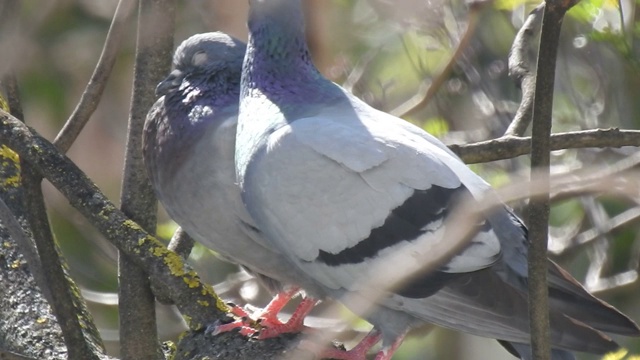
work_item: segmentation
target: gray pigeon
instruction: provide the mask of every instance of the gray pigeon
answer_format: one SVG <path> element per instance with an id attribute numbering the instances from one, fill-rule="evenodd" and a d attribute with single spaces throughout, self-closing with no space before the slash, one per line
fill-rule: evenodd
<path id="1" fill-rule="evenodd" d="M 387 274 L 371 272 L 382 266 L 396 271 L 416 269 L 434 244 L 444 240 L 446 223 L 452 207 L 461 196 L 469 195 L 476 199 L 492 192 L 490 186 L 473 172 L 440 141 L 412 124 L 373 108 L 322 76 L 312 63 L 305 40 L 301 0 L 250 0 L 249 43 L 243 67 L 235 162 L 238 181 L 246 208 L 272 248 L 284 254 L 306 278 L 300 285 L 316 297 L 329 297 L 340 300 L 368 297 L 372 289 L 385 289 L 389 286 Z M 432 273 L 418 277 L 387 293 L 373 312 L 362 314 L 375 328 L 363 342 L 369 347 L 381 339 L 384 346 L 375 359 L 390 359 L 408 330 L 425 322 L 476 335 L 498 339 L 508 350 L 524 359 L 530 359 L 527 301 L 527 229 L 514 213 L 506 206 L 485 215 L 469 245 Z M 591 295 L 575 279 L 549 260 L 551 335 L 554 359 L 572 359 L 571 350 L 601 354 L 617 349 L 618 345 L 602 332 L 639 336 L 640 332 L 635 323 L 612 307 Z M 329 357 L 343 359 L 363 359 L 364 347 L 360 346 L 353 352 L 328 351 Z M 358 306 L 347 302 L 352 311 L 360 314 Z"/>
<path id="2" fill-rule="evenodd" d="M 149 112 L 145 123 L 143 143 L 143 154 L 148 173 L 158 197 L 171 217 L 197 241 L 214 250 L 228 260 L 240 264 L 267 284 L 270 289 L 279 293 L 260 316 L 267 329 L 259 335 L 263 338 L 274 336 L 281 332 L 298 331 L 305 316 L 316 302 L 312 298 L 304 299 L 287 325 L 277 322 L 277 313 L 298 291 L 294 281 L 298 278 L 289 275 L 291 267 L 284 256 L 270 247 L 263 239 L 241 202 L 240 193 L 235 181 L 234 152 L 242 61 L 246 48 L 245 44 L 222 33 L 216 32 L 195 35 L 186 40 L 177 48 L 173 61 L 174 70 L 157 88 L 157 94 L 162 95 Z M 215 331 L 224 331 L 243 324 L 235 323 Z"/>

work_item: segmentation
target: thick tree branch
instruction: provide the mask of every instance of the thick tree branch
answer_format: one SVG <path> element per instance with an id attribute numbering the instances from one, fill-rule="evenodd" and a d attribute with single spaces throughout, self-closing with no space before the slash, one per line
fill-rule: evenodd
<path id="1" fill-rule="evenodd" d="M 79 296 L 79 292 L 75 284 L 68 274 L 64 261 L 60 256 L 59 249 L 53 238 L 48 219 L 41 187 L 41 177 L 31 169 L 30 164 L 16 163 L 16 180 L 14 184 L 3 184 L 7 186 L 15 186 L 22 199 L 22 203 L 13 209 L 24 222 L 24 226 L 30 230 L 30 236 L 23 236 L 15 240 L 30 262 L 29 267 L 51 306 L 60 326 L 69 356 L 75 358 L 97 359 L 104 354 L 105 350 L 92 318 L 84 302 Z M 13 73 L 8 73 L 3 82 L 9 95 L 9 103 L 22 115 L 22 110 L 16 78 Z M 17 16 L 18 7 L 4 9 L 2 17 Z M 3 171 L 10 171 L 7 167 L 14 161 L 21 161 L 8 157 L 8 163 L 3 164 Z"/>
<path id="2" fill-rule="evenodd" d="M 103 356 L 105 351 L 97 329 L 76 285 L 69 275 L 65 262 L 54 239 L 50 228 L 40 184 L 42 179 L 29 165 L 16 158 L 3 165 L 3 175 L 7 175 L 8 167 L 12 161 L 16 163 L 16 180 L 13 184 L 15 192 L 22 198 L 22 203 L 16 207 L 13 201 L 11 209 L 22 220 L 30 235 L 21 237 L 24 241 L 17 242 L 28 257 L 29 267 L 33 272 L 36 280 L 48 300 L 61 328 L 69 357 L 76 358 L 96 359 Z M 2 33 L 11 35 L 22 31 L 17 21 L 21 8 L 16 1 L 6 1 L 1 15 Z M 9 107 L 22 120 L 23 114 L 16 77 L 11 70 L 4 75 L 3 84 L 7 92 Z M 12 191 L 6 187 L 12 184 L 3 183 L 3 192 Z M 37 250 L 32 247 L 34 242 Z M 7 40 L 1 43 L 7 45 Z"/>
<path id="3" fill-rule="evenodd" d="M 226 319 L 227 305 L 215 295 L 211 287 L 202 283 L 196 273 L 187 266 L 175 253 L 168 251 L 164 245 L 146 232 L 113 205 L 78 167 L 46 140 L 18 120 L 4 111 L 0 110 L 0 140 L 11 148 L 45 177 L 69 200 L 71 205 L 77 209 L 120 250 L 129 255 L 137 264 L 145 269 L 150 277 L 168 288 L 181 313 L 187 318 L 189 326 L 193 329 L 199 329 L 220 319 Z"/>
<path id="4" fill-rule="evenodd" d="M 19 354 L 39 359 L 46 358 L 46 354 L 54 358 L 63 358 L 67 353 L 61 331 L 47 301 L 51 296 L 44 277 L 38 256 L 30 235 L 24 235 L 24 227 L 26 227 L 26 211 L 18 155 L 2 144 L 0 151 L 0 199 L 10 208 L 8 214 L 6 210 L 0 216 L 0 280 L 0 320 L 0 353 L 0 357 L 17 358 Z M 39 322 L 39 326 L 33 326 Z"/>
<path id="5" fill-rule="evenodd" d="M 100 354 L 104 354 L 105 350 L 101 340 L 96 333 L 82 331 L 84 327 L 89 329 L 94 326 L 92 318 L 86 313 L 89 317 L 82 318 L 80 309 L 85 304 L 72 293 L 73 289 L 77 289 L 70 278 L 65 273 L 59 251 L 50 228 L 41 187 L 41 178 L 28 163 L 21 162 L 22 166 L 23 185 L 25 190 L 25 197 L 27 208 L 27 217 L 29 226 L 33 235 L 43 271 L 45 283 L 52 295 L 49 301 L 61 327 L 68 353 L 69 358 L 76 359 L 98 359 Z"/>
<path id="6" fill-rule="evenodd" d="M 180 226 L 174 233 L 168 245 L 168 249 L 176 253 L 184 260 L 188 259 L 195 242 Z M 165 305 L 172 305 L 174 304 L 169 294 L 163 288 L 159 287 L 152 283 L 152 290 L 156 298 L 156 300 Z M 221 295 L 216 289 L 216 293 L 220 296 Z"/>
<path id="7" fill-rule="evenodd" d="M 622 130 L 615 128 L 608 129 L 598 129 L 552 134 L 550 141 L 550 150 L 556 150 L 580 148 L 598 148 L 630 146 L 640 146 L 640 130 Z M 481 163 L 499 160 L 510 159 L 519 156 L 529 154 L 531 146 L 531 137 L 523 137 L 505 136 L 500 138 L 469 144 L 457 144 L 449 145 L 449 148 L 459 156 L 467 163 Z"/>
<path id="8" fill-rule="evenodd" d="M 149 232 L 155 232 L 157 207 L 157 201 L 144 166 L 142 152 L 142 134 L 147 111 L 153 105 L 155 98 L 155 87 L 170 70 L 174 28 L 175 0 L 140 0 L 138 11 L 138 25 L 132 101 L 130 112 L 121 200 L 121 208 L 124 213 Z M 119 293 L 120 345 L 121 355 L 126 359 L 151 359 L 163 357 L 158 344 L 155 311 L 155 300 L 146 273 L 139 267 L 123 252 L 119 252 Z"/>

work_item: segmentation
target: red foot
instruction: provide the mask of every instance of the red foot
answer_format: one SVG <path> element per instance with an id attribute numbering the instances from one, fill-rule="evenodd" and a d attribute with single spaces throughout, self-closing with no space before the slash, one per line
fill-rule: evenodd
<path id="1" fill-rule="evenodd" d="M 267 323 L 260 321 L 261 326 L 262 324 L 266 328 L 261 329 L 258 338 L 261 339 L 266 339 L 274 337 L 284 333 L 296 333 L 302 331 L 304 328 L 304 319 L 316 305 L 318 301 L 312 298 L 304 298 L 296 309 L 289 320 L 285 323 L 283 323 L 277 318 L 277 314 L 267 321 Z"/>
<path id="2" fill-rule="evenodd" d="M 275 296 L 264 309 L 255 314 L 254 313 L 254 318 L 263 326 L 279 325 L 283 323 L 281 323 L 277 316 L 282 309 L 300 290 L 299 288 L 295 287 L 281 292 L 275 295 Z"/>
<path id="3" fill-rule="evenodd" d="M 221 333 L 228 332 L 236 329 L 240 329 L 239 333 L 244 336 L 250 336 L 256 333 L 257 330 L 247 325 L 247 324 L 245 319 L 241 319 L 222 325 L 216 326 L 212 333 L 213 336 L 217 335 Z"/>
<path id="4" fill-rule="evenodd" d="M 251 336 L 259 331 L 255 328 L 256 324 L 260 324 L 259 339 L 265 339 L 275 337 L 283 333 L 291 333 L 300 332 L 304 327 L 304 319 L 313 308 L 318 301 L 311 298 L 305 298 L 298 306 L 289 320 L 285 324 L 278 319 L 278 314 L 285 305 L 299 292 L 299 288 L 293 288 L 288 290 L 278 293 L 270 303 L 262 310 L 253 315 L 251 315 L 241 307 L 235 306 L 231 306 L 231 313 L 240 318 L 240 319 L 230 323 L 217 326 L 213 333 L 215 335 L 236 329 L 240 329 L 240 333 L 245 336 Z"/>

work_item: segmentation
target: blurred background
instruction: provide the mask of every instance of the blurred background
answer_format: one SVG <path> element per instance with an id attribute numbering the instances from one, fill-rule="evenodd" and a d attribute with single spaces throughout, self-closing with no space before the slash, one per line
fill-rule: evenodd
<path id="1" fill-rule="evenodd" d="M 404 117 L 451 144 L 485 140 L 501 136 L 514 115 L 522 94 L 508 75 L 507 56 L 515 35 L 536 3 L 522 0 L 499 0 L 469 3 L 458 0 L 307 0 L 308 35 L 314 60 L 323 73 L 377 108 L 396 114 L 412 113 Z M 640 20 L 634 0 L 584 0 L 566 16 L 559 52 L 554 113 L 554 132 L 613 127 L 640 129 L 640 62 Z M 18 75 L 26 122 L 51 141 L 75 107 L 99 57 L 117 0 L 22 0 L 21 22 L 23 31 L 19 46 L 10 54 L 0 54 L 0 73 L 12 68 Z M 635 320 L 640 321 L 640 293 L 637 278 L 640 249 L 638 226 L 640 196 L 629 198 L 583 196 L 555 201 L 552 211 L 551 255 L 597 295 L 618 307 Z M 77 282 L 81 285 L 111 353 L 117 355 L 117 304 L 116 250 L 70 206 L 52 186 L 45 184 L 51 223 Z M 136 23 L 133 15 L 116 66 L 95 114 L 69 152 L 69 156 L 116 204 L 119 197 L 134 61 Z M 513 359 L 495 341 L 463 335 L 442 329 L 434 329 L 407 340 L 394 359 Z M 175 46 L 194 33 L 221 30 L 246 41 L 246 0 L 191 0 L 179 2 Z M 198 245 L 189 259 L 206 282 L 220 285 L 227 300 L 264 306 L 269 296 L 233 266 L 217 259 L 213 253 Z M 553 152 L 553 173 L 565 173 L 589 167 L 597 171 L 637 152 L 637 148 L 568 150 Z M 498 186 L 528 178 L 529 157 L 524 157 L 472 166 L 481 176 Z M 163 340 L 174 339 L 186 328 L 179 314 L 171 307 L 159 306 L 160 330 Z M 168 240 L 176 226 L 160 209 L 158 235 Z M 632 354 L 640 354 L 640 340 L 620 339 Z M 434 95 L 421 103 L 430 85 Z M 510 204 L 520 209 L 523 203 Z M 586 355 L 580 359 L 597 359 Z"/>

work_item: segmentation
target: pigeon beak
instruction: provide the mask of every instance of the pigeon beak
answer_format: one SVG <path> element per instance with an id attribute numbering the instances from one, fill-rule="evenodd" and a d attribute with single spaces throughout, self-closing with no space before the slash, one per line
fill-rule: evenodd
<path id="1" fill-rule="evenodd" d="M 183 76 L 182 72 L 176 69 L 171 72 L 168 77 L 158 84 L 155 91 L 156 96 L 161 96 L 165 95 L 170 91 L 178 87 L 182 81 Z"/>

